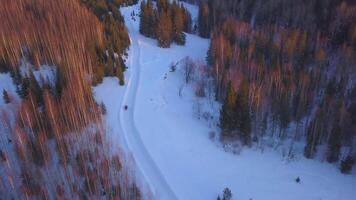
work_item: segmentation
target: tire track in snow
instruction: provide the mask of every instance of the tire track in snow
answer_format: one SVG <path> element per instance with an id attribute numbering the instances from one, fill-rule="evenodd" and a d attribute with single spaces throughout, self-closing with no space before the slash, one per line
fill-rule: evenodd
<path id="1" fill-rule="evenodd" d="M 134 116 L 137 92 L 139 88 L 140 70 L 141 65 L 140 60 L 140 47 L 138 43 L 138 33 L 130 33 L 131 47 L 132 51 L 130 57 L 129 63 L 130 75 L 121 105 L 119 116 L 120 126 L 126 145 L 132 154 L 140 174 L 144 177 L 150 188 L 155 198 L 165 200 L 176 200 L 177 198 L 172 189 L 171 189 L 164 176 L 159 169 L 144 145 L 135 123 Z M 131 26 L 131 30 L 134 30 L 131 20 L 126 20 L 127 24 Z M 126 111 L 123 109 L 126 104 L 130 107 Z"/>

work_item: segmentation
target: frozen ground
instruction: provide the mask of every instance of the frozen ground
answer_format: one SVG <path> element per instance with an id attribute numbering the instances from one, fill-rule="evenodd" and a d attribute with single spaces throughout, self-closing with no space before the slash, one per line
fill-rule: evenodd
<path id="1" fill-rule="evenodd" d="M 0 108 L 5 108 L 5 103 L 3 97 L 3 92 L 4 90 L 7 91 L 7 92 L 11 98 L 16 98 L 14 99 L 18 100 L 18 96 L 16 92 L 16 88 L 15 84 L 14 84 L 12 79 L 10 73 L 0 73 L 0 96 L 1 94 L 0 103 Z"/>
<path id="2" fill-rule="evenodd" d="M 208 123 L 195 117 L 193 108 L 196 101 L 192 87 L 184 84 L 184 79 L 181 68 L 174 72 L 170 72 L 170 63 L 176 63 L 186 56 L 204 61 L 209 42 L 194 35 L 187 35 L 187 43 L 184 47 L 173 45 L 168 49 L 158 48 L 155 40 L 146 38 L 138 33 L 138 24 L 139 18 L 131 16 L 132 10 L 139 14 L 139 9 L 138 5 L 121 9 L 126 21 L 132 42 L 127 63 L 129 68 L 126 73 L 127 85 L 123 87 L 119 86 L 116 78 L 106 78 L 102 84 L 94 88 L 97 100 L 104 102 L 108 111 L 107 118 L 107 123 L 112 133 L 111 140 L 118 140 L 131 152 L 139 173 L 150 187 L 155 199 L 171 200 L 169 199 L 200 200 L 215 199 L 226 186 L 232 190 L 235 199 L 272 200 L 352 200 L 356 198 L 356 175 L 341 175 L 336 166 L 314 160 L 300 159 L 294 162 L 286 163 L 277 152 L 267 151 L 263 153 L 253 149 L 245 149 L 238 155 L 228 153 L 209 139 L 209 132 L 216 131 L 214 127 L 209 128 Z M 301 183 L 297 184 L 295 180 L 298 175 L 301 179 Z M 123 108 L 124 104 L 129 106 L 127 112 Z M 182 96 L 178 94 L 182 87 Z M 219 115 L 216 108 L 214 115 Z"/>

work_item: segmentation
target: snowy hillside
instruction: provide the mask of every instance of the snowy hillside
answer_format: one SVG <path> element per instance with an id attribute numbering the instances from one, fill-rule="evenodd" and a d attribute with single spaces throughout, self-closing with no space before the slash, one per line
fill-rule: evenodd
<path id="1" fill-rule="evenodd" d="M 209 138 L 213 132 L 217 132 L 216 121 L 219 114 L 219 105 L 214 104 L 214 109 L 206 110 L 204 106 L 208 101 L 195 97 L 193 85 L 185 84 L 183 70 L 179 64 L 177 70 L 171 71 L 171 63 L 178 63 L 187 56 L 205 63 L 206 53 L 208 49 L 209 41 L 187 33 L 187 42 L 185 46 L 172 45 L 168 50 L 157 47 L 156 41 L 145 37 L 139 34 L 139 4 L 131 7 L 120 8 L 125 19 L 132 43 L 127 61 L 128 67 L 126 74 L 127 83 L 125 87 L 120 87 L 116 78 L 106 78 L 102 84 L 94 88 L 97 100 L 104 103 L 108 112 L 106 121 L 112 133 L 111 140 L 115 143 L 124 144 L 124 148 L 132 153 L 132 156 L 138 167 L 138 174 L 148 185 L 155 199 L 180 199 L 185 200 L 194 199 L 198 200 L 215 199 L 225 187 L 229 187 L 233 194 L 233 199 L 274 200 L 314 200 L 318 199 L 329 200 L 350 200 L 355 198 L 356 173 L 347 176 L 339 173 L 338 169 L 333 165 L 314 160 L 301 159 L 288 163 L 282 159 L 279 154 L 271 150 L 261 152 L 253 148 L 243 150 L 238 156 L 227 152 Z M 198 119 L 196 115 L 197 106 L 201 106 L 204 111 L 212 115 L 212 121 L 208 122 L 204 119 Z M 300 184 L 295 181 L 296 177 L 301 179 Z M 189 9 L 198 10 L 193 5 Z M 196 11 L 192 18 L 196 18 Z M 128 109 L 123 109 L 126 104 Z"/>

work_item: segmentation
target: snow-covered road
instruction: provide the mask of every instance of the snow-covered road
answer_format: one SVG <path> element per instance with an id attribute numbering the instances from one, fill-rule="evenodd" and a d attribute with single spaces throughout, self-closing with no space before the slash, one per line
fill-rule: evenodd
<path id="1" fill-rule="evenodd" d="M 134 115 L 136 100 L 136 95 L 139 87 L 140 71 L 140 46 L 138 42 L 138 33 L 131 33 L 130 35 L 131 43 L 131 54 L 127 63 L 130 71 L 127 84 L 121 105 L 121 109 L 128 105 L 128 110 L 120 109 L 119 117 L 120 123 L 120 127 L 124 140 L 132 154 L 140 174 L 142 175 L 149 186 L 151 191 L 156 199 L 168 199 L 172 200 L 177 199 L 173 191 L 168 184 L 165 178 L 148 152 L 143 142 L 136 126 L 136 123 L 134 119 Z M 128 28 L 134 29 L 130 20 L 127 24 Z"/>

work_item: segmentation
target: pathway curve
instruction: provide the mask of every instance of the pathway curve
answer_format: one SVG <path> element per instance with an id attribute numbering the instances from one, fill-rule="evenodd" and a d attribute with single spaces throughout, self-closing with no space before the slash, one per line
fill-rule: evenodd
<path id="1" fill-rule="evenodd" d="M 144 178 L 154 196 L 155 199 L 170 200 L 178 199 L 170 187 L 165 178 L 147 150 L 142 140 L 135 123 L 134 116 L 137 92 L 139 87 L 140 71 L 140 48 L 138 36 L 138 31 L 131 31 L 130 35 L 131 45 L 131 54 L 128 63 L 130 72 L 128 79 L 127 86 L 121 105 L 120 114 L 119 112 L 120 128 L 125 142 L 132 154 L 139 171 Z M 127 20 L 126 23 L 129 29 L 134 30 L 131 20 Z M 127 110 L 123 109 L 125 105 L 129 105 Z"/>

